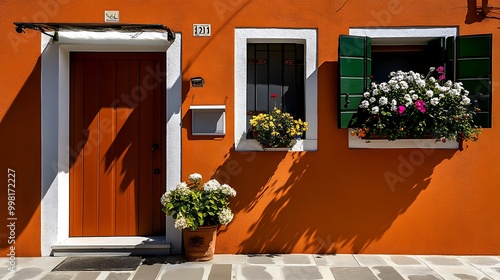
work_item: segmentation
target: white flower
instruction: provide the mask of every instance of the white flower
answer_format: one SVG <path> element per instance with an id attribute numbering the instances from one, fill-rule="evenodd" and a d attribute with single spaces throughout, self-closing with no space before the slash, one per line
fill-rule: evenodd
<path id="1" fill-rule="evenodd" d="M 203 185 L 203 190 L 208 192 L 212 191 L 216 191 L 220 187 L 220 183 L 216 180 L 215 179 L 211 179 Z"/>
<path id="2" fill-rule="evenodd" d="M 405 94 L 403 98 L 404 98 L 404 100 L 408 102 L 412 100 L 411 96 L 409 94 Z"/>
<path id="3" fill-rule="evenodd" d="M 418 87 L 425 87 L 425 81 L 423 80 L 417 80 L 416 83 Z"/>
<path id="4" fill-rule="evenodd" d="M 371 83 L 371 88 L 374 89 L 376 89 L 377 88 L 377 84 L 374 82 Z"/>
<path id="5" fill-rule="evenodd" d="M 373 96 L 374 96 L 378 95 L 379 91 L 378 89 L 373 89 L 372 92 Z"/>
<path id="6" fill-rule="evenodd" d="M 468 97 L 464 96 L 462 98 L 462 102 L 461 100 L 460 104 L 465 105 L 469 105 L 470 103 L 470 99 Z"/>
<path id="7" fill-rule="evenodd" d="M 444 98 L 446 96 L 443 94 L 439 94 L 439 98 Z"/>
<path id="8" fill-rule="evenodd" d="M 430 101 L 431 105 L 436 106 L 439 102 L 439 98 L 435 97 L 433 99 L 432 97 Z"/>
<path id="9" fill-rule="evenodd" d="M 374 114 L 378 114 L 379 112 L 379 107 L 377 106 L 375 106 L 371 108 L 371 113 Z"/>
<path id="10" fill-rule="evenodd" d="M 359 106 L 360 108 L 364 108 L 365 109 L 369 107 L 369 101 L 365 100 L 363 100 Z"/>
<path id="11" fill-rule="evenodd" d="M 431 83 L 435 83 L 436 81 L 437 80 L 433 77 L 430 77 L 429 80 Z"/>
<path id="12" fill-rule="evenodd" d="M 392 111 L 398 111 L 398 106 L 393 105 L 391 108 Z"/>
<path id="13" fill-rule="evenodd" d="M 415 90 L 411 90 L 410 89 L 409 94 L 414 94 L 415 92 Z"/>
<path id="14" fill-rule="evenodd" d="M 232 220 L 234 216 L 234 215 L 230 209 L 228 208 L 224 208 L 219 214 L 218 218 L 220 223 L 223 225 L 225 225 L 229 224 Z"/>
<path id="15" fill-rule="evenodd" d="M 431 72 L 435 71 L 435 67 L 430 67 L 429 70 Z"/>
<path id="16" fill-rule="evenodd" d="M 469 95 L 469 91 L 467 90 L 462 91 L 465 92 L 463 94 L 464 96 L 468 96 Z"/>
<path id="17" fill-rule="evenodd" d="M 190 193 L 191 190 L 190 190 L 185 182 L 182 182 L 178 184 L 175 189 L 176 192 L 182 195 L 186 195 Z"/>
<path id="18" fill-rule="evenodd" d="M 448 87 L 452 87 L 453 84 L 452 81 L 449 80 L 444 84 Z"/>
<path id="19" fill-rule="evenodd" d="M 411 97 L 413 101 L 414 99 L 414 101 L 418 99 L 418 95 L 417 94 L 413 94 Z"/>
<path id="20" fill-rule="evenodd" d="M 431 98 L 433 95 L 433 91 L 431 90 L 427 90 L 426 93 L 427 97 Z"/>
<path id="21" fill-rule="evenodd" d="M 164 193 L 161 198 L 161 205 L 165 206 L 170 200 L 171 191 L 168 191 Z"/>
<path id="22" fill-rule="evenodd" d="M 376 98 L 374 97 L 372 97 L 369 99 L 370 103 L 374 103 L 376 100 Z"/>
<path id="23" fill-rule="evenodd" d="M 201 181 L 202 180 L 202 176 L 201 175 L 197 173 L 192 173 L 194 174 L 190 174 L 188 178 L 188 182 L 189 181 L 193 183 L 196 183 Z"/>
<path id="24" fill-rule="evenodd" d="M 391 104 L 393 106 L 397 106 L 397 101 L 394 99 L 392 99 Z"/>
<path id="25" fill-rule="evenodd" d="M 406 90 L 404 89 L 408 89 L 408 85 L 405 81 L 401 81 L 400 83 L 401 89 Z"/>
<path id="26" fill-rule="evenodd" d="M 182 215 L 179 214 L 178 218 L 175 220 L 174 227 L 180 230 L 184 229 L 188 227 L 188 225 L 185 219 Z"/>
<path id="27" fill-rule="evenodd" d="M 379 101 L 379 105 L 380 105 L 382 106 L 387 104 L 388 102 L 388 101 L 387 97 L 384 97 L 384 96 L 380 98 Z"/>
<path id="28" fill-rule="evenodd" d="M 235 197 L 236 196 L 236 192 L 233 188 L 226 184 L 224 184 L 220 186 L 220 188 L 221 192 L 226 195 L 231 197 Z"/>
<path id="29" fill-rule="evenodd" d="M 368 92 L 364 92 L 363 97 L 365 98 L 369 98 L 370 97 L 370 93 Z"/>

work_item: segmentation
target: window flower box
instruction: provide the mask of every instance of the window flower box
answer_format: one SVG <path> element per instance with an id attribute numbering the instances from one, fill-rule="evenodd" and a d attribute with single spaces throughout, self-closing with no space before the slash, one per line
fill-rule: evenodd
<path id="1" fill-rule="evenodd" d="M 459 83 L 454 83 L 450 81 L 445 81 L 444 67 L 432 68 L 426 76 L 411 71 L 407 72 L 399 71 L 390 73 L 389 81 L 378 84 L 373 82 L 368 90 L 363 94 L 356 113 L 351 120 L 350 126 L 352 135 L 367 143 L 371 143 L 375 141 L 395 142 L 399 144 L 390 143 L 387 145 L 398 146 L 405 142 L 415 142 L 411 139 L 427 140 L 419 142 L 435 143 L 429 146 L 436 146 L 440 143 L 453 142 L 459 144 L 465 141 L 477 141 L 482 128 L 474 124 L 473 118 L 477 110 L 472 104 L 468 96 L 469 92 Z"/>

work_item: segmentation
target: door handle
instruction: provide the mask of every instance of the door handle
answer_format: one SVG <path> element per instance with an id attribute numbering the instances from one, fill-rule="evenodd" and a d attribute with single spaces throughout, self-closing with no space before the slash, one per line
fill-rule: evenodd
<path id="1" fill-rule="evenodd" d="M 152 150 L 158 150 L 159 149 L 159 145 L 157 144 L 153 144 L 152 146 Z"/>
<path id="2" fill-rule="evenodd" d="M 159 168 L 155 168 L 153 171 L 154 174 L 160 174 L 160 172 L 161 172 Z"/>

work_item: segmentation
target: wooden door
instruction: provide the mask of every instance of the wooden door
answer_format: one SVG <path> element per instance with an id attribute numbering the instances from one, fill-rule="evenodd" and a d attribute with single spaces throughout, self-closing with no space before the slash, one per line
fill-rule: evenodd
<path id="1" fill-rule="evenodd" d="M 71 53 L 70 117 L 70 236 L 112 236 L 163 235 L 165 230 L 165 216 L 161 211 L 160 198 L 165 190 L 165 113 L 165 53 Z"/>

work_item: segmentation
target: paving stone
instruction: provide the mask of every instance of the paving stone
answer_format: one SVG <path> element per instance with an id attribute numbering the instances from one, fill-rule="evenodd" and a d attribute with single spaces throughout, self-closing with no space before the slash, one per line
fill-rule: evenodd
<path id="1" fill-rule="evenodd" d="M 455 265 L 451 266 L 439 265 L 434 265 L 429 267 L 432 269 L 442 277 L 445 279 L 449 279 L 472 280 L 492 280 L 487 275 L 478 269 L 472 266 L 464 266 L 466 265 L 459 266 Z"/>
<path id="2" fill-rule="evenodd" d="M 317 265 L 322 266 L 326 266 L 347 267 L 358 267 L 360 266 L 356 259 L 355 259 L 353 255 L 349 254 L 340 254 L 338 255 L 316 255 L 315 254 L 314 259 Z"/>
<path id="3" fill-rule="evenodd" d="M 386 266 L 389 264 L 381 257 L 383 256 L 375 255 L 354 255 L 354 257 L 358 262 L 360 265 L 361 266 Z"/>
<path id="4" fill-rule="evenodd" d="M 366 267 L 332 267 L 330 269 L 336 280 L 377 280 L 377 279 L 370 269 Z"/>
<path id="5" fill-rule="evenodd" d="M 384 280 L 405 280 L 393 267 L 387 266 L 375 266 L 370 268 L 376 277 L 377 276 L 379 279 Z"/>
<path id="6" fill-rule="evenodd" d="M 204 275 L 205 269 L 202 267 L 179 267 L 177 268 L 172 268 L 164 271 L 162 277 L 161 275 L 161 280 L 180 280 L 178 279 L 187 280 L 202 280 Z"/>
<path id="7" fill-rule="evenodd" d="M 95 280 L 99 276 L 101 272 L 90 271 L 86 271 L 84 272 L 78 272 L 74 280 Z"/>
<path id="8" fill-rule="evenodd" d="M 394 264 L 399 265 L 422 265 L 422 262 L 421 262 L 416 258 L 408 256 L 390 256 L 389 258 Z"/>
<path id="9" fill-rule="evenodd" d="M 464 259 L 475 265 L 482 266 L 494 266 L 500 264 L 500 260 L 498 258 L 486 256 L 468 256 L 464 257 L 461 257 Z"/>
<path id="10" fill-rule="evenodd" d="M 236 255 L 226 254 L 228 255 L 220 254 L 216 254 L 212 260 L 207 263 L 220 264 L 245 264 L 247 259 L 247 255 Z"/>
<path id="11" fill-rule="evenodd" d="M 106 278 L 104 279 L 107 280 L 128 280 L 131 275 L 131 273 L 112 272 L 110 272 Z M 154 279 L 153 277 L 152 279 Z"/>
<path id="12" fill-rule="evenodd" d="M 43 269 L 36 267 L 24 267 L 26 268 L 17 269 L 14 273 L 14 275 L 10 278 L 8 279 L 13 280 L 24 280 L 34 278 L 41 276 L 44 271 Z"/>
<path id="13" fill-rule="evenodd" d="M 319 270 L 317 266 L 284 266 L 283 268 L 282 266 L 283 275 L 285 280 L 296 280 L 319 279 L 323 279 L 323 277 Z"/>
<path id="14" fill-rule="evenodd" d="M 463 265 L 463 261 L 462 263 L 457 257 L 447 256 L 430 256 L 426 257 L 421 258 L 430 264 L 434 265 L 453 266 L 458 266 Z"/>
<path id="15" fill-rule="evenodd" d="M 47 274 L 40 280 L 69 280 L 76 276 L 78 272 L 51 272 Z"/>
<path id="16" fill-rule="evenodd" d="M 405 266 L 394 266 L 395 269 L 403 278 L 411 280 L 442 280 L 443 278 L 438 274 L 426 265 L 407 265 Z"/>
<path id="17" fill-rule="evenodd" d="M 252 264 L 276 264 L 275 259 L 274 257 L 267 256 L 263 256 L 257 255 L 259 256 L 251 256 L 247 257 L 247 263 Z"/>
<path id="18" fill-rule="evenodd" d="M 237 268 L 237 272 L 236 279 L 241 280 L 239 279 L 246 280 L 265 280 L 282 279 L 282 275 L 278 267 L 273 265 L 272 266 L 258 265 L 242 265 Z"/>
<path id="19" fill-rule="evenodd" d="M 232 265 L 230 264 L 213 264 L 211 267 L 210 274 L 209 272 L 208 280 L 230 280 L 232 277 Z"/>
<path id="20" fill-rule="evenodd" d="M 133 280 L 155 279 L 156 279 L 162 267 L 162 264 L 154 264 L 152 265 L 143 265 L 139 266 L 133 278 Z"/>
<path id="21" fill-rule="evenodd" d="M 444 279 L 438 276 L 428 275 L 419 276 L 417 275 L 412 275 L 407 278 L 410 280 L 444 280 Z"/>
<path id="22" fill-rule="evenodd" d="M 284 264 L 314 264 L 314 261 L 310 255 L 298 255 L 294 254 L 292 255 L 286 255 L 282 256 L 282 257 Z"/>
<path id="23" fill-rule="evenodd" d="M 500 279 L 500 267 L 499 267 L 480 266 L 478 268 L 485 274 L 493 279 Z"/>

